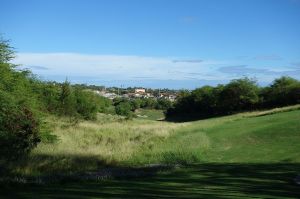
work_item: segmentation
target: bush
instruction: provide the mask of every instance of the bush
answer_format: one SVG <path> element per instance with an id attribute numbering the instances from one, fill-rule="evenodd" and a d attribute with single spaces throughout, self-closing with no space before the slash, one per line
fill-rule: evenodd
<path id="1" fill-rule="evenodd" d="M 72 91 L 72 89 L 69 82 L 65 81 L 62 85 L 61 87 L 61 91 L 59 96 L 60 108 L 60 114 L 68 116 L 75 116 L 76 114 L 76 103 L 74 95 Z"/>
<path id="2" fill-rule="evenodd" d="M 7 94 L 3 92 L 0 92 L 0 105 L 1 103 L 0 112 L 0 156 L 2 161 L 12 160 L 17 159 L 27 154 L 40 142 L 39 131 L 39 123 L 35 118 L 33 114 L 28 108 L 22 107 L 16 104 L 12 98 Z"/>
<path id="3" fill-rule="evenodd" d="M 131 118 L 133 116 L 133 112 L 131 110 L 132 108 L 130 102 L 126 101 L 122 101 L 124 102 L 120 102 L 117 106 L 116 104 L 115 110 L 118 115 L 126 116 L 127 117 Z"/>
<path id="4" fill-rule="evenodd" d="M 257 84 L 256 86 L 256 82 L 252 80 L 247 78 L 243 78 L 243 79 L 232 80 L 229 84 L 225 85 L 223 89 L 220 93 L 219 106 L 221 110 L 220 109 L 221 112 L 226 114 L 231 113 L 238 111 L 245 110 L 250 110 L 254 108 L 255 106 L 259 101 L 258 90 L 259 90 Z"/>
<path id="5" fill-rule="evenodd" d="M 269 87 L 266 88 L 262 91 L 261 95 L 264 100 L 264 106 L 269 107 L 283 106 L 295 104 L 300 103 L 300 82 L 295 79 L 288 77 L 282 77 L 274 80 L 273 84 Z"/>
<path id="6" fill-rule="evenodd" d="M 167 109 L 166 114 L 166 119 L 171 120 L 178 120 L 185 121 L 203 118 L 208 118 L 214 116 L 231 114 L 237 112 L 281 106 L 292 105 L 300 103 L 300 83 L 298 80 L 288 77 L 282 77 L 275 80 L 270 86 L 262 88 L 257 86 L 256 82 L 248 78 L 238 79 L 232 81 L 225 85 L 219 85 L 216 87 L 206 86 L 196 89 L 191 92 L 186 91 L 182 91 L 179 95 L 177 100 L 171 108 Z"/>
<path id="7" fill-rule="evenodd" d="M 162 99 L 158 99 L 156 105 L 155 104 L 155 109 L 162 110 L 166 110 L 172 107 L 172 102 L 170 100 L 161 98 Z"/>
<path id="8" fill-rule="evenodd" d="M 88 91 L 84 91 L 78 88 L 76 88 L 75 91 L 76 109 L 77 113 L 87 120 L 92 120 L 96 119 L 97 113 L 98 111 L 97 106 L 97 102 L 98 100 L 94 93 Z"/>

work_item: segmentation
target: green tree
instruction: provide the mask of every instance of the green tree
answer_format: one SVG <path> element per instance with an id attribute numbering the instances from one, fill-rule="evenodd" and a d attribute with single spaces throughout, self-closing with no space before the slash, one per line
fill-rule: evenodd
<path id="1" fill-rule="evenodd" d="M 141 106 L 142 100 L 138 98 L 136 99 L 134 99 L 130 101 L 131 107 L 132 107 L 132 111 L 136 111 L 135 110 L 140 108 Z"/>
<path id="2" fill-rule="evenodd" d="M 253 109 L 255 106 L 259 101 L 258 90 L 259 92 L 258 86 L 257 86 L 255 81 L 248 78 L 244 78 L 242 79 L 232 80 L 230 83 L 226 85 L 220 94 L 220 102 L 219 102 L 222 112 L 227 113 L 231 113 L 236 111 Z"/>
<path id="3" fill-rule="evenodd" d="M 15 54 L 14 50 L 13 49 L 10 45 L 8 40 L 4 40 L 1 36 L 0 39 L 0 63 L 7 63 L 12 60 L 15 56 L 14 54 Z"/>
<path id="4" fill-rule="evenodd" d="M 0 39 L 0 160 L 5 161 L 19 158 L 29 153 L 37 144 L 40 140 L 40 126 L 32 110 L 36 101 L 34 98 L 34 94 L 31 87 L 32 82 L 27 71 L 18 72 L 14 70 L 14 65 L 10 64 L 9 62 L 14 56 L 12 49 L 7 41 Z"/>
<path id="5" fill-rule="evenodd" d="M 264 100 L 264 106 L 268 107 L 281 106 L 296 104 L 300 102 L 300 82 L 297 80 L 293 78 L 285 76 L 283 76 L 283 77 L 275 79 L 271 86 L 264 89 L 263 90 L 261 95 Z"/>
<path id="6" fill-rule="evenodd" d="M 92 120 L 96 119 L 97 114 L 98 110 L 98 106 L 99 98 L 93 93 L 89 91 L 85 91 L 79 88 L 76 88 L 75 91 L 76 107 L 77 113 L 81 115 L 84 119 L 88 120 Z"/>
<path id="7" fill-rule="evenodd" d="M 120 115 L 125 116 L 129 118 L 133 116 L 131 104 L 127 101 L 122 101 L 124 102 L 120 102 L 115 108 L 117 114 Z"/>
<path id="8" fill-rule="evenodd" d="M 76 112 L 75 103 L 76 105 L 75 99 L 73 93 L 71 89 L 70 83 L 66 80 L 62 85 L 61 88 L 61 92 L 59 97 L 61 114 L 70 116 L 74 116 Z"/>

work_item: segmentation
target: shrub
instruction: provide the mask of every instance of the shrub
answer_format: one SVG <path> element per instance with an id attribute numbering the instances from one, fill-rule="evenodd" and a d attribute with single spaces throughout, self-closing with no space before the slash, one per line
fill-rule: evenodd
<path id="1" fill-rule="evenodd" d="M 75 91 L 76 109 L 77 113 L 87 120 L 92 120 L 96 119 L 97 113 L 98 112 L 97 105 L 98 100 L 94 93 L 88 91 L 84 91 L 78 88 L 76 88 Z"/>
<path id="2" fill-rule="evenodd" d="M 131 111 L 132 108 L 130 102 L 126 101 L 122 101 L 124 102 L 121 102 L 117 105 L 116 105 L 115 109 L 117 114 L 120 115 L 128 117 L 132 117 L 133 115 L 133 113 Z"/>
<path id="3" fill-rule="evenodd" d="M 257 84 L 256 86 L 256 82 L 252 80 L 247 78 L 243 78 L 243 79 L 232 80 L 229 84 L 225 85 L 223 89 L 220 93 L 220 97 L 219 101 L 221 112 L 225 114 L 243 110 L 249 110 L 253 109 L 255 105 L 259 102 L 258 91 L 259 90 Z"/>
<path id="4" fill-rule="evenodd" d="M 0 112 L 0 156 L 2 161 L 13 160 L 21 157 L 27 154 L 40 142 L 39 131 L 39 123 L 35 118 L 33 114 L 28 108 L 22 107 L 16 104 L 12 98 L 7 94 L 3 92 L 0 92 L 0 105 L 1 103 Z"/>
<path id="5" fill-rule="evenodd" d="M 60 107 L 60 112 L 62 115 L 71 116 L 72 116 L 76 115 L 76 109 L 75 105 L 76 103 L 75 98 L 73 94 L 72 89 L 69 82 L 65 81 L 62 85 L 61 88 L 61 92 L 59 97 Z"/>
<path id="6" fill-rule="evenodd" d="M 272 107 L 289 105 L 296 104 L 300 102 L 300 82 L 295 79 L 288 77 L 283 77 L 279 78 L 274 80 L 274 81 L 271 85 L 271 86 L 264 89 L 261 94 L 263 99 L 264 99 L 264 106 L 268 107 Z"/>

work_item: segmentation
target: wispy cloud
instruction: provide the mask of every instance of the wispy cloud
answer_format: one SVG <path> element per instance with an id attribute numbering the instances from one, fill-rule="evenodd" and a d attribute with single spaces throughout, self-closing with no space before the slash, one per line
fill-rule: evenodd
<path id="1" fill-rule="evenodd" d="M 34 70 L 49 70 L 49 68 L 48 67 L 40 66 L 24 66 Z"/>
<path id="2" fill-rule="evenodd" d="M 200 76 L 210 70 L 210 66 L 219 62 L 213 61 L 206 61 L 198 59 L 181 59 L 175 57 L 171 58 L 139 56 L 119 55 L 95 55 L 71 53 L 19 53 L 14 61 L 17 64 L 22 64 L 25 66 L 31 66 L 31 69 L 41 75 L 47 76 L 52 75 L 79 76 L 97 76 L 104 79 L 138 79 L 152 77 L 155 79 L 169 79 L 171 74 L 173 79 L 185 79 L 185 74 L 193 72 L 199 73 L 200 78 L 205 78 L 205 76 Z"/>
<path id="3" fill-rule="evenodd" d="M 179 21 L 186 24 L 191 24 L 196 22 L 197 21 L 197 17 L 193 16 L 184 16 L 182 17 L 181 17 Z"/>
<path id="4" fill-rule="evenodd" d="M 258 55 L 254 57 L 255 60 L 259 60 L 270 61 L 282 60 L 283 58 L 281 56 L 274 54 L 268 54 L 264 55 Z"/>
<path id="5" fill-rule="evenodd" d="M 249 67 L 246 65 L 237 65 L 235 66 L 229 66 L 221 67 L 217 70 L 223 73 L 237 75 L 237 76 L 248 75 L 259 75 L 259 76 L 263 75 L 272 76 L 289 75 L 293 76 L 299 74 L 300 76 L 300 69 L 291 69 L 290 71 L 288 67 L 283 67 L 278 69 L 260 68 Z"/>
<path id="6" fill-rule="evenodd" d="M 197 59 L 188 59 L 184 60 L 174 60 L 171 62 L 176 63 L 199 63 L 203 62 L 203 60 Z"/>
<path id="7" fill-rule="evenodd" d="M 130 78 L 137 79 L 155 79 L 155 77 L 151 76 L 134 76 Z"/>
<path id="8" fill-rule="evenodd" d="M 139 82 L 139 84 L 146 81 L 150 82 L 171 80 L 180 82 L 188 80 L 214 81 L 218 82 L 227 81 L 231 79 L 245 76 L 256 77 L 261 81 L 271 81 L 275 78 L 282 75 L 289 75 L 293 77 L 300 76 L 300 62 L 290 63 L 285 67 L 266 67 L 250 66 L 240 63 L 245 61 L 208 60 L 200 59 L 185 59 L 181 57 L 154 57 L 140 56 L 118 55 L 96 55 L 72 53 L 19 53 L 14 61 L 15 64 L 23 64 L 22 68 L 31 68 L 34 73 L 50 81 L 52 77 L 63 81 L 67 76 L 70 81 L 74 81 L 83 83 L 104 82 Z"/>

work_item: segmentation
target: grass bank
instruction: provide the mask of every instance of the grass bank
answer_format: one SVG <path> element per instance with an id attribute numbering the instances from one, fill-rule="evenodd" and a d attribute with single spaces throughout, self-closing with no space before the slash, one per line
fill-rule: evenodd
<path id="1" fill-rule="evenodd" d="M 72 173 L 97 170 L 104 167 L 119 166 L 139 166 L 149 164 L 181 164 L 204 163 L 258 163 L 283 162 L 300 163 L 300 113 L 299 106 L 293 106 L 279 109 L 246 113 L 185 123 L 174 123 L 139 119 L 127 120 L 116 116 L 100 114 L 97 120 L 92 122 L 84 121 L 75 124 L 64 118 L 49 117 L 48 121 L 54 127 L 53 132 L 58 138 L 57 142 L 48 144 L 44 142 L 38 146 L 27 159 L 15 167 L 15 173 L 22 175 L 36 175 L 64 173 Z"/>
<path id="2" fill-rule="evenodd" d="M 157 140 L 155 147 L 150 148 L 146 143 L 144 150 L 140 150 L 134 157 L 132 162 L 147 163 L 155 162 L 178 163 L 188 164 L 198 162 L 217 163 L 249 163 L 282 162 L 300 162 L 300 113 L 299 106 L 294 106 L 271 110 L 243 113 L 235 115 L 209 119 L 186 123 L 183 128 L 178 128 L 176 132 L 165 141 Z"/>
<path id="3" fill-rule="evenodd" d="M 247 113 L 180 124 L 156 121 L 136 119 L 129 121 L 119 117 L 100 115 L 96 122 L 81 122 L 76 125 L 66 119 L 58 118 L 48 118 L 55 128 L 54 132 L 58 137 L 60 141 L 50 144 L 40 144 L 33 152 L 27 161 L 23 162 L 14 172 L 29 176 L 47 174 L 68 173 L 99 170 L 104 167 L 113 167 L 135 166 L 154 163 L 180 164 L 185 165 L 172 170 L 162 171 L 156 171 L 148 176 L 128 176 L 96 182 L 92 181 L 81 182 L 63 181 L 58 184 L 39 185 L 21 184 L 1 184 L 0 198 L 154 198 L 300 198 L 299 187 L 293 180 L 300 172 L 300 106 L 294 106 L 285 108 Z"/>
<path id="4" fill-rule="evenodd" d="M 71 173 L 94 170 L 109 166 L 113 166 L 124 165 L 128 160 L 132 159 L 136 152 L 140 150 L 144 150 L 142 146 L 147 144 L 148 147 L 155 147 L 154 141 L 165 140 L 179 128 L 185 126 L 185 124 L 179 124 L 155 121 L 135 119 L 133 120 L 127 120 L 118 116 L 99 114 L 97 121 L 83 121 L 75 123 L 65 118 L 49 117 L 48 122 L 54 127 L 53 134 L 57 136 L 58 141 L 54 143 L 41 143 L 31 154 L 28 159 L 16 166 L 15 173 L 25 175 L 56 174 L 60 172 L 67 173 Z"/>

